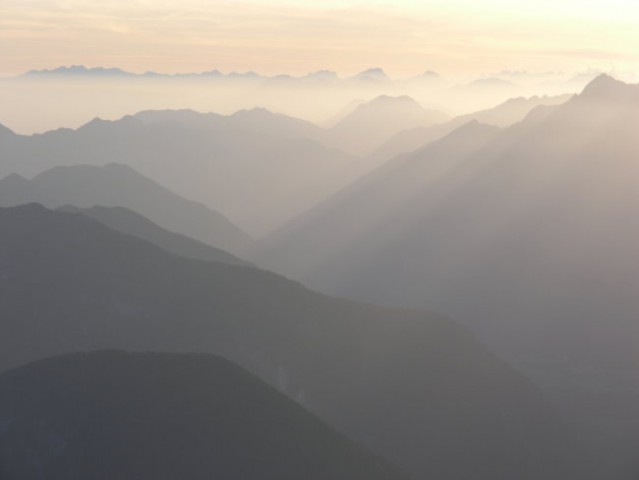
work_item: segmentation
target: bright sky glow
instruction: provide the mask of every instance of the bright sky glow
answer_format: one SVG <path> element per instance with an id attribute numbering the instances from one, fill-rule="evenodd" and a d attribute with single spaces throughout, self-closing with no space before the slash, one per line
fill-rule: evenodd
<path id="1" fill-rule="evenodd" d="M 639 2 L 632 0 L 448 0 L 306 1 L 142 0 L 0 0 L 0 74 L 16 74 L 34 68 L 53 68 L 61 65 L 114 66 L 137 72 L 152 70 L 163 72 L 252 70 L 267 74 L 282 73 L 300 74 L 320 69 L 331 69 L 346 75 L 373 66 L 381 66 L 394 76 L 417 74 L 429 68 L 445 74 L 483 74 L 502 70 L 555 71 L 575 71 L 589 68 L 639 70 Z"/>

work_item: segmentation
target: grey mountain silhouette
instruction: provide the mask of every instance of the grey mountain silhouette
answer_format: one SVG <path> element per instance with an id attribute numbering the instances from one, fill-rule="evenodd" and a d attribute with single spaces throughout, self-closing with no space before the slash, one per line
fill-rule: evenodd
<path id="1" fill-rule="evenodd" d="M 81 208 L 87 208 L 97 205 L 126 207 L 144 216 L 164 229 L 183 234 L 212 246 L 235 252 L 246 248 L 252 240 L 243 232 L 222 215 L 200 204 L 183 198 L 143 176 L 131 168 L 123 165 L 110 164 L 103 167 L 82 165 L 70 167 L 57 167 L 42 173 L 29 181 L 17 175 L 11 175 L 0 180 L 0 206 L 12 206 L 26 203 L 37 202 L 49 207 L 57 207 L 69 204 Z"/>
<path id="2" fill-rule="evenodd" d="M 390 83 L 391 80 L 382 68 L 376 67 L 362 71 L 349 79 L 351 81 L 356 82 L 362 84 L 367 84 Z"/>
<path id="3" fill-rule="evenodd" d="M 0 370 L 37 359 L 67 352 L 112 348 L 131 350 L 216 353 L 238 363 L 310 409 L 335 428 L 420 478 L 468 478 L 474 476 L 507 479 L 567 478 L 561 468 L 570 440 L 537 390 L 526 379 L 499 360 L 457 324 L 429 312 L 374 307 L 320 295 L 275 274 L 250 268 L 186 259 L 168 253 L 147 242 L 117 232 L 83 215 L 49 211 L 36 204 L 0 210 L 0 316 L 5 319 L 0 337 Z"/>
<path id="4" fill-rule="evenodd" d="M 289 399 L 232 363 L 212 355 L 149 353 L 132 354 L 119 351 L 102 351 L 93 353 L 73 354 L 43 360 L 0 375 L 0 475 L 3 479 L 32 478 L 47 480 L 113 479 L 148 480 L 187 478 L 191 480 L 216 478 L 233 479 L 312 480 L 399 480 L 405 477 L 396 470 L 343 437 Z"/>
<path id="5" fill-rule="evenodd" d="M 72 65 L 67 67 L 63 66 L 54 69 L 34 70 L 27 72 L 24 76 L 30 77 L 33 76 L 90 76 L 111 77 L 134 76 L 134 74 L 125 71 L 119 68 L 106 68 L 102 67 L 88 68 L 82 65 Z"/>
<path id="6" fill-rule="evenodd" d="M 114 162 L 129 165 L 147 177 L 156 181 L 182 196 L 202 202 L 210 208 L 221 212 L 251 234 L 265 233 L 320 201 L 354 180 L 358 172 L 350 170 L 355 158 L 325 146 L 313 136 L 326 134 L 322 129 L 304 121 L 258 109 L 225 116 L 184 111 L 144 112 L 137 116 L 128 116 L 116 121 L 95 120 L 76 130 L 60 130 L 32 136 L 16 136 L 6 139 L 0 136 L 0 148 L 5 154 L 0 160 L 0 175 L 15 173 L 30 177 L 55 166 L 91 164 L 102 165 Z"/>
<path id="7" fill-rule="evenodd" d="M 500 104 L 495 107 L 456 117 L 447 122 L 427 127 L 417 127 L 399 132 L 382 145 L 371 155 L 370 165 L 380 165 L 386 161 L 400 154 L 411 152 L 445 136 L 457 128 L 473 120 L 489 125 L 501 127 L 508 127 L 522 120 L 534 109 L 540 106 L 555 106 L 564 103 L 570 99 L 571 95 L 550 96 L 537 96 L 526 98 L 522 97 L 512 98 Z"/>
<path id="8" fill-rule="evenodd" d="M 344 150 L 360 154 L 369 153 L 373 151 L 398 132 L 411 128 L 424 127 L 447 121 L 449 117 L 442 112 L 435 110 L 427 110 L 409 96 L 393 97 L 382 95 L 368 102 L 357 105 L 350 114 L 346 115 L 331 128 L 331 138 L 335 145 Z"/>
<path id="9" fill-rule="evenodd" d="M 253 265 L 225 251 L 198 241 L 184 235 L 161 228 L 143 216 L 133 211 L 123 207 L 112 207 L 96 206 L 89 208 L 80 208 L 69 205 L 65 205 L 56 209 L 65 212 L 83 214 L 115 230 L 150 242 L 172 253 L 188 258 L 226 263 L 234 265 L 250 266 Z"/>
<path id="10" fill-rule="evenodd" d="M 148 124 L 158 124 L 174 122 L 179 125 L 228 131 L 233 131 L 271 135 L 280 138 L 304 138 L 320 140 L 325 134 L 321 128 L 309 122 L 282 114 L 273 113 L 263 108 L 254 108 L 247 110 L 241 110 L 228 116 L 211 113 L 204 114 L 191 110 L 165 110 L 143 111 L 132 116 Z"/>
<path id="11" fill-rule="evenodd" d="M 5 126 L 0 124 L 0 137 L 14 137 L 15 135 L 15 133 L 11 130 Z"/>

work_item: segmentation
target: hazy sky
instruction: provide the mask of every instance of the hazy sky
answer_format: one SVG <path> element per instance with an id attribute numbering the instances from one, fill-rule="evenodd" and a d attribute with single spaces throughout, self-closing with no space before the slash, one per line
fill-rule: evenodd
<path id="1" fill-rule="evenodd" d="M 320 69 L 331 69 L 347 75 L 372 66 L 381 66 L 394 76 L 416 74 L 430 68 L 446 74 L 483 74 L 507 69 L 537 71 L 599 69 L 639 70 L 639 2 L 632 0 L 472 0 L 419 1 L 301 0 L 292 1 L 270 0 L 234 1 L 210 0 L 0 0 L 0 74 L 15 74 L 34 68 L 49 68 L 61 65 L 115 66 L 138 72 L 149 70 L 166 72 L 211 70 L 254 70 L 265 74 L 284 73 L 300 74 Z"/>

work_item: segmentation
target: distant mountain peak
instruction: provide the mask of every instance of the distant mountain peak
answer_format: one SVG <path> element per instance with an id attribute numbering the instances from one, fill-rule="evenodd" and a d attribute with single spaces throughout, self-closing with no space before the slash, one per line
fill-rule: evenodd
<path id="1" fill-rule="evenodd" d="M 99 67 L 89 68 L 83 65 L 72 65 L 68 66 L 61 66 L 54 69 L 32 70 L 26 73 L 27 76 L 48 75 L 87 75 L 110 76 L 130 76 L 132 74 L 119 68 L 109 68 Z"/>
<path id="2" fill-rule="evenodd" d="M 142 123 L 139 116 L 135 115 L 127 115 L 118 120 L 109 120 L 96 117 L 91 120 L 78 128 L 77 131 L 90 131 L 92 130 L 99 131 L 107 126 L 113 126 L 124 127 Z"/>
<path id="3" fill-rule="evenodd" d="M 91 128 L 98 126 L 101 126 L 110 122 L 99 117 L 95 117 L 80 127 L 80 129 Z"/>
<path id="4" fill-rule="evenodd" d="M 16 173 L 11 173 L 5 177 L 0 180 L 0 182 L 13 183 L 27 183 L 30 181 L 29 180 L 22 176 Z"/>
<path id="5" fill-rule="evenodd" d="M 587 84 L 578 98 L 590 100 L 606 100 L 620 102 L 633 101 L 639 101 L 639 86 L 625 83 L 607 74 L 604 73 L 599 75 Z"/>
<path id="6" fill-rule="evenodd" d="M 5 126 L 1 124 L 0 125 L 0 136 L 11 136 L 15 135 L 15 131 L 14 133 L 12 130 Z"/>
<path id="7" fill-rule="evenodd" d="M 352 78 L 356 80 L 367 81 L 380 81 L 387 82 L 391 81 L 391 80 L 382 68 L 376 67 L 362 71 Z"/>
<path id="8" fill-rule="evenodd" d="M 269 117 L 275 114 L 266 108 L 262 107 L 254 107 L 249 109 L 242 109 L 237 111 L 230 116 L 234 117 Z"/>
<path id="9" fill-rule="evenodd" d="M 481 122 L 476 119 L 473 119 L 454 130 L 449 136 L 452 138 L 457 138 L 470 136 L 475 135 L 482 135 L 495 134 L 500 132 L 500 128 L 496 126 L 486 124 Z"/>
<path id="10" fill-rule="evenodd" d="M 372 100 L 370 103 L 377 102 L 405 102 L 418 103 L 413 99 L 407 95 L 394 96 L 382 94 Z"/>

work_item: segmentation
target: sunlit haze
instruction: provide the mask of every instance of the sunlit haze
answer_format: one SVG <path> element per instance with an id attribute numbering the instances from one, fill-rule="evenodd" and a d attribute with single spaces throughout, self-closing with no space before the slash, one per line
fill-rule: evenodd
<path id="1" fill-rule="evenodd" d="M 0 0 L 0 480 L 639 480 L 639 0 Z"/>
<path id="2" fill-rule="evenodd" d="M 587 68 L 633 70 L 639 68 L 639 28 L 639 3 L 628 0 L 540 0 L 533 2 L 519 0 L 375 1 L 294 1 L 146 0 L 3 0 L 0 4 L 0 74 L 11 75 L 30 70 L 77 64 L 118 67 L 132 71 L 186 72 L 207 70 L 238 71 L 254 70 L 264 74 L 301 74 L 321 69 L 332 69 L 345 76 L 375 65 L 382 67 L 392 76 L 411 76 L 429 69 L 448 75 L 486 74 L 503 70 L 552 71 L 580 71 Z"/>

